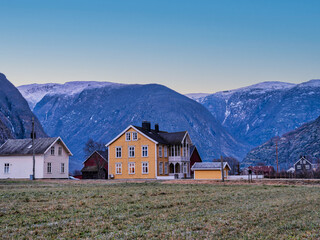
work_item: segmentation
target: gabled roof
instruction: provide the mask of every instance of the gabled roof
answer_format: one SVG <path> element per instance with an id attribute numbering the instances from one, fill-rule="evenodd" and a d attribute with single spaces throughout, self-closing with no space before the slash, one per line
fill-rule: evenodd
<path id="1" fill-rule="evenodd" d="M 148 130 L 142 127 L 131 125 L 130 125 L 116 137 L 108 143 L 105 145 L 108 146 L 116 140 L 125 133 L 128 129 L 132 128 L 136 130 L 138 132 L 142 134 L 149 139 L 157 144 L 159 143 L 161 144 L 168 145 L 181 144 L 184 139 L 188 134 L 188 131 L 176 132 L 167 133 L 169 132 L 160 131 L 158 132 L 152 129 Z"/>
<path id="2" fill-rule="evenodd" d="M 0 147 L 0 156 L 17 155 L 31 155 L 33 154 L 32 143 L 32 139 L 9 139 L 1 146 Z M 61 141 L 61 142 L 64 146 L 69 154 L 72 155 L 71 151 L 69 150 L 60 137 L 55 137 L 57 138 L 39 138 L 34 140 L 35 155 L 36 154 L 43 154 L 47 152 L 51 147 L 53 145 L 59 140 Z"/>
<path id="3" fill-rule="evenodd" d="M 197 162 L 192 166 L 191 170 L 221 170 L 221 162 Z M 228 163 L 227 162 L 223 162 L 223 168 L 226 168 L 226 166 L 230 169 L 231 169 Z"/>
<path id="4" fill-rule="evenodd" d="M 156 132 L 156 131 L 152 129 L 151 128 L 149 132 L 147 129 L 141 127 L 135 126 L 133 126 L 141 132 L 146 135 L 150 138 L 154 140 L 159 143 L 164 144 L 168 144 L 166 140 L 165 139 L 161 137 L 160 133 L 166 133 L 164 132 Z"/>
<path id="5" fill-rule="evenodd" d="M 99 154 L 107 163 L 108 161 L 108 150 L 105 151 L 97 150 L 93 152 L 86 158 L 86 160 L 81 164 L 84 164 L 87 160 L 91 158 L 91 156 L 95 153 Z"/>
<path id="6" fill-rule="evenodd" d="M 301 156 L 298 161 L 294 164 L 294 166 L 301 160 L 306 160 L 309 164 L 313 164 L 311 163 L 312 159 L 311 161 L 306 158 L 307 157 Z"/>
<path id="7" fill-rule="evenodd" d="M 159 132 L 159 134 L 168 144 L 172 145 L 177 144 L 181 144 L 185 137 L 187 133 L 187 131 L 183 131 L 181 132 L 177 132 L 167 133 Z"/>

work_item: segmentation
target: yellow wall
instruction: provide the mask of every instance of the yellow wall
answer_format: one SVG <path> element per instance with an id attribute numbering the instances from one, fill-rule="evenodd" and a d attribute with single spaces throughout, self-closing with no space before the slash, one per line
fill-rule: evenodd
<path id="1" fill-rule="evenodd" d="M 156 178 L 155 171 L 155 150 L 156 144 L 138 132 L 138 141 L 125 141 L 125 133 L 121 136 L 115 141 L 109 145 L 109 174 L 113 174 L 115 179 L 131 179 L 152 178 Z M 128 158 L 128 146 L 135 146 L 135 158 Z M 142 174 L 142 162 L 149 162 L 149 174 Z M 133 161 L 135 164 L 135 174 L 129 174 L 128 163 Z M 142 145 L 148 145 L 148 157 L 142 157 Z M 116 170 L 115 163 L 122 163 L 122 174 L 116 174 Z M 122 147 L 122 158 L 116 158 L 116 147 Z M 127 132 L 137 132 L 133 128 L 129 128 Z"/>
<path id="2" fill-rule="evenodd" d="M 222 178 L 221 174 L 221 170 L 195 170 L 194 173 L 194 179 L 220 179 Z M 228 170 L 229 169 L 225 168 L 225 179 L 228 175 Z"/>
<path id="3" fill-rule="evenodd" d="M 167 147 L 167 157 L 164 157 L 164 147 L 166 146 L 162 145 L 161 144 L 162 148 L 162 157 L 159 156 L 159 144 L 157 147 L 157 154 L 158 158 L 157 156 L 158 163 L 157 172 L 158 176 L 166 176 L 170 175 L 168 174 L 164 174 L 165 172 L 165 168 L 164 166 L 165 162 L 168 162 L 169 152 L 169 147 Z M 163 174 L 159 175 L 159 163 L 162 162 L 163 162 Z M 169 173 L 169 163 L 168 165 L 168 173 Z"/>

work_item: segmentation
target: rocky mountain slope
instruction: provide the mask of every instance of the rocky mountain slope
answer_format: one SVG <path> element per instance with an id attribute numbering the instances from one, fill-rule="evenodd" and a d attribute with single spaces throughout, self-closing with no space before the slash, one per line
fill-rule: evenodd
<path id="1" fill-rule="evenodd" d="M 280 137 L 275 137 L 260 146 L 253 149 L 249 152 L 241 164 L 246 165 L 254 165 L 259 162 L 263 162 L 269 165 L 276 166 L 276 142 L 278 146 L 278 157 L 279 161 L 280 169 L 286 170 L 294 164 L 298 160 L 301 155 L 305 156 L 306 155 L 311 156 L 315 158 L 320 158 L 320 116 L 316 120 L 305 124 L 298 128 L 285 134 Z"/>
<path id="2" fill-rule="evenodd" d="M 320 114 L 320 80 L 311 80 L 311 81 L 299 84 L 294 84 L 279 82 L 265 82 L 247 87 L 229 91 L 219 92 L 196 100 L 205 106 L 212 114 L 237 140 L 254 147 L 261 144 L 274 136 L 280 135 L 298 127 L 305 123 L 316 119 Z"/>
<path id="3" fill-rule="evenodd" d="M 149 120 L 153 123 L 159 123 L 160 130 L 169 131 L 176 131 L 187 130 L 204 160 L 210 160 L 220 156 L 221 154 L 235 157 L 244 156 L 248 150 L 247 147 L 234 140 L 232 136 L 220 125 L 209 111 L 200 104 L 168 88 L 157 84 L 139 85 L 122 85 L 109 83 L 107 86 L 85 88 L 78 92 L 71 94 L 66 90 L 64 91 L 50 92 L 43 97 L 34 107 L 34 112 L 38 117 L 47 133 L 51 136 L 60 135 L 70 148 L 74 155 L 71 165 L 71 169 L 80 168 L 80 163 L 84 160 L 83 149 L 84 145 L 88 138 L 92 138 L 96 141 L 108 142 L 124 129 L 130 124 L 141 125 L 142 120 Z M 45 89 L 51 87 L 33 85 L 29 86 L 18 87 L 28 101 L 31 96 L 24 93 L 32 93 L 37 95 L 38 89 Z"/>
<path id="4" fill-rule="evenodd" d="M 0 73 L 0 144 L 2 144 L 6 139 L 11 138 L 29 138 L 30 136 L 32 125 L 32 118 L 34 115 L 31 111 L 26 100 L 22 96 L 16 87 L 9 82 L 5 75 Z M 41 125 L 35 116 L 35 126 L 38 137 L 45 137 L 46 135 Z"/>

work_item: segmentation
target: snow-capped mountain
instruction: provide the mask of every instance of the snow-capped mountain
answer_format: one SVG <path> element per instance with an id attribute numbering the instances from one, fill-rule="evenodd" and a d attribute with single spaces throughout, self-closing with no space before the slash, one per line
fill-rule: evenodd
<path id="1" fill-rule="evenodd" d="M 61 136 L 74 154 L 74 157 L 71 163 L 71 169 L 79 169 L 84 158 L 83 147 L 89 138 L 107 143 L 129 125 L 132 124 L 140 126 L 143 120 L 149 120 L 153 124 L 158 123 L 162 131 L 178 131 L 187 130 L 198 149 L 203 159 L 208 161 L 223 155 L 238 157 L 240 156 L 244 157 L 249 149 L 245 146 L 238 142 L 221 126 L 207 109 L 200 104 L 164 86 L 155 84 L 141 85 L 114 85 L 110 85 L 86 88 L 73 94 L 66 90 L 56 92 L 51 90 L 50 94 L 46 94 L 34 107 L 34 112 L 42 123 L 47 133 L 51 136 Z M 38 95 L 43 94 L 42 88 L 34 88 L 34 86 L 24 86 L 24 89 L 32 89 L 33 94 Z M 24 90 L 21 94 L 27 94 Z M 25 98 L 30 99 L 30 95 Z"/>
<path id="2" fill-rule="evenodd" d="M 67 82 L 63 84 L 50 83 L 46 84 L 37 84 L 23 85 L 18 87 L 19 90 L 28 102 L 30 107 L 32 111 L 35 106 L 45 95 L 49 94 L 53 95 L 57 94 L 64 95 L 72 95 L 77 94 L 81 92 L 86 89 L 91 89 L 105 87 L 118 87 L 124 85 L 124 84 L 115 83 L 109 82 L 84 81 L 83 81 L 75 81 L 71 82 Z"/>
<path id="3" fill-rule="evenodd" d="M 185 94 L 185 96 L 189 97 L 189 98 L 194 100 L 200 103 L 201 103 L 206 96 L 211 95 L 208 93 L 188 93 L 190 94 Z"/>
<path id="4" fill-rule="evenodd" d="M 2 144 L 6 139 L 11 138 L 29 138 L 30 136 L 32 125 L 32 117 L 35 117 L 35 126 L 38 137 L 45 137 L 46 135 L 43 130 L 41 125 L 38 120 L 31 111 L 26 100 L 22 96 L 15 86 L 11 84 L 8 80 L 5 75 L 0 73 L 0 144 Z"/>
<path id="5" fill-rule="evenodd" d="M 295 84 L 279 82 L 265 82 L 242 88 L 228 91 L 218 92 L 207 96 L 199 102 L 209 110 L 215 117 L 232 135 L 245 144 L 249 144 L 254 147 L 259 145 L 274 136 L 283 134 L 302 125 L 304 123 L 316 119 L 320 114 L 320 80 L 313 80 L 299 84 Z"/>

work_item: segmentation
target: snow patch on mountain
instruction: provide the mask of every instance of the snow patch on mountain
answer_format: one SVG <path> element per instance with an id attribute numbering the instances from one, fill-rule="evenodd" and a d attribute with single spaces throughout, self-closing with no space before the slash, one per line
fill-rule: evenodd
<path id="1" fill-rule="evenodd" d="M 114 83 L 110 82 L 85 81 L 73 81 L 71 82 L 67 82 L 63 84 L 50 83 L 46 84 L 37 84 L 23 85 L 18 87 L 18 89 L 23 96 L 28 102 L 31 109 L 33 110 L 35 106 L 44 96 L 49 95 L 64 95 L 71 96 L 80 93 L 85 90 L 106 87 L 117 87 L 125 85 L 125 84 Z"/>
<path id="2" fill-rule="evenodd" d="M 209 95 L 211 94 L 207 93 L 188 93 L 190 94 L 185 94 L 185 96 L 189 97 L 189 98 L 198 102 L 201 103 L 204 98 Z"/>

